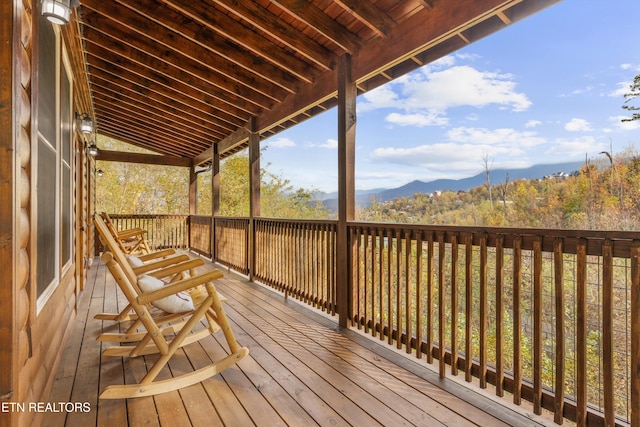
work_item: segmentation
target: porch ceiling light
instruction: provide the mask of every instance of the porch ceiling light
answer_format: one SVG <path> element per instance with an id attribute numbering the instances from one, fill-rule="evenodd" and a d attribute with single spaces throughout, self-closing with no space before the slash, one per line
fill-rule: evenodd
<path id="1" fill-rule="evenodd" d="M 94 128 L 94 123 L 92 119 L 85 113 L 84 113 L 77 118 L 79 128 L 82 133 L 89 134 L 93 132 Z"/>
<path id="2" fill-rule="evenodd" d="M 87 148 L 87 152 L 90 156 L 95 157 L 98 155 L 98 148 L 94 142 L 92 142 Z"/>
<path id="3" fill-rule="evenodd" d="M 42 15 L 44 16 L 51 22 L 58 25 L 63 25 L 68 23 L 69 21 L 71 9 L 71 4 L 72 0 L 42 0 Z"/>

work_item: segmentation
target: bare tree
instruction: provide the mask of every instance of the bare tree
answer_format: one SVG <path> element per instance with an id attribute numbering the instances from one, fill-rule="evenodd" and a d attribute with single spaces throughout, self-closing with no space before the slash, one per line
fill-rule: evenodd
<path id="1" fill-rule="evenodd" d="M 505 218 L 508 219 L 507 202 L 508 188 L 510 179 L 509 175 L 507 171 L 505 181 L 504 183 L 500 183 L 499 187 L 500 189 L 500 195 L 503 205 L 505 214 Z"/>
<path id="2" fill-rule="evenodd" d="M 490 162 L 489 159 L 488 153 L 483 153 L 481 157 L 482 158 L 483 166 L 485 172 L 487 183 L 489 194 L 490 206 L 493 207 L 492 190 L 491 183 L 490 179 L 491 169 L 493 165 L 493 160 L 492 158 Z"/>

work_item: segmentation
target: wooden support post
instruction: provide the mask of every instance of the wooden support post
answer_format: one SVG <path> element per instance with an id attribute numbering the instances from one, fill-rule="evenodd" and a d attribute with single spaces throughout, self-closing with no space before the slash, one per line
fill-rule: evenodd
<path id="1" fill-rule="evenodd" d="M 197 181 L 198 177 L 195 171 L 195 168 L 192 164 L 189 168 L 189 215 L 197 215 L 197 196 L 198 188 Z"/>
<path id="2" fill-rule="evenodd" d="M 249 125 L 249 165 L 250 195 L 250 215 L 249 238 L 249 255 L 248 264 L 249 270 L 249 280 L 253 281 L 255 273 L 256 259 L 255 232 L 255 219 L 260 216 L 260 158 L 259 135 L 257 131 L 257 124 L 255 116 L 250 118 Z"/>
<path id="3" fill-rule="evenodd" d="M 189 167 L 189 216 L 197 215 L 197 203 L 198 183 L 197 185 L 198 176 L 196 173 L 195 168 L 192 163 Z M 189 218 L 187 222 L 187 226 L 188 248 L 192 248 L 191 231 L 191 218 Z"/>
<path id="4" fill-rule="evenodd" d="M 211 252 L 212 260 L 216 260 L 217 256 L 216 245 L 215 220 L 220 214 L 220 162 L 219 145 L 214 142 L 212 149 L 212 178 L 211 176 L 212 184 L 212 207 L 211 230 L 210 234 L 211 238 Z"/>
<path id="5" fill-rule="evenodd" d="M 340 326 L 346 327 L 352 311 L 351 302 L 352 285 L 351 268 L 351 248 L 348 236 L 348 222 L 353 220 L 355 215 L 355 181 L 354 177 L 355 155 L 356 107 L 356 86 L 351 76 L 351 56 L 346 54 L 339 58 L 338 71 L 338 217 L 336 261 L 337 293 L 337 301 Z"/>
<path id="6" fill-rule="evenodd" d="M 18 355 L 16 332 L 17 296 L 16 298 L 17 286 L 15 279 L 20 275 L 16 271 L 20 267 L 16 255 L 16 244 L 20 240 L 14 229 L 15 219 L 19 217 L 20 205 L 15 202 L 20 200 L 14 191 L 21 187 L 14 182 L 19 173 L 13 171 L 20 166 L 17 161 L 19 150 L 16 149 L 14 126 L 19 126 L 19 111 L 13 106 L 22 104 L 14 98 L 14 88 L 20 83 L 14 83 L 14 75 L 17 67 L 12 60 L 18 56 L 14 51 L 16 37 L 14 37 L 14 25 L 18 20 L 10 18 L 16 15 L 15 6 L 23 2 L 1 2 L 0 7 L 0 16 L 4 23 L 0 27 L 0 39 L 3 47 L 0 51 L 0 63 L 3 71 L 0 75 L 0 161 L 2 165 L 0 169 L 0 254 L 4 266 L 0 271 L 0 309 L 2 313 L 0 317 L 0 388 L 0 402 L 15 400 L 11 398 L 18 385 L 18 376 L 16 372 Z M 17 424 L 18 414 L 8 413 L 0 413 L 0 426 Z M 20 28 L 15 28 L 18 35 Z"/>

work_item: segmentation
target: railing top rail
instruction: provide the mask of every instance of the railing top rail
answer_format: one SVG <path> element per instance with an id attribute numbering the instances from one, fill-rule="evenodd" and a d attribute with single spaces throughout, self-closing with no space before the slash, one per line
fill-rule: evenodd
<path id="1" fill-rule="evenodd" d="M 536 236 L 592 239 L 633 240 L 640 240 L 640 232 L 636 231 L 604 230 L 551 229 L 531 228 L 489 227 L 446 225 L 412 224 L 365 222 L 351 222 L 347 224 L 351 227 L 378 229 L 427 231 L 450 233 L 484 234 L 495 235 Z"/>

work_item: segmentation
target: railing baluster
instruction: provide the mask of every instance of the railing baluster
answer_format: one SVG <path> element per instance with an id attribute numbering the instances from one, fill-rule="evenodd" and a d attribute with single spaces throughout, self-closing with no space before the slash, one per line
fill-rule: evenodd
<path id="1" fill-rule="evenodd" d="M 415 302 L 416 310 L 416 326 L 415 330 L 416 340 L 416 357 L 420 360 L 422 357 L 422 346 L 421 346 L 423 337 L 422 330 L 423 325 L 422 306 L 422 256 L 423 251 L 422 244 L 422 232 L 417 232 L 416 241 L 416 298 Z"/>
<path id="2" fill-rule="evenodd" d="M 563 422 L 564 398 L 565 366 L 565 300 L 564 296 L 563 243 L 562 238 L 556 238 L 554 242 L 554 271 L 555 293 L 555 334 L 556 346 L 555 350 L 556 354 L 555 368 L 556 372 L 555 384 L 554 421 L 559 424 Z"/>
<path id="3" fill-rule="evenodd" d="M 371 294 L 370 298 L 371 302 L 370 308 L 371 316 L 371 331 L 372 337 L 376 337 L 376 309 L 375 305 L 376 299 L 376 269 L 377 247 L 377 228 L 373 228 L 371 234 L 372 243 L 371 248 Z"/>
<path id="4" fill-rule="evenodd" d="M 521 339 L 522 335 L 521 318 L 522 260 L 522 236 L 516 236 L 514 240 L 513 257 L 513 350 L 513 371 L 514 383 L 513 400 L 515 404 L 520 405 L 522 393 L 522 360 Z"/>
<path id="5" fill-rule="evenodd" d="M 453 234 L 451 237 L 451 272 L 450 276 L 451 284 L 450 283 L 451 296 L 450 300 L 451 304 L 450 338 L 451 344 L 451 371 L 452 375 L 458 375 L 458 339 L 457 335 L 458 321 L 458 296 L 457 292 L 458 276 L 458 245 L 457 234 Z"/>
<path id="6" fill-rule="evenodd" d="M 587 418 L 587 253 L 587 243 L 585 239 L 580 239 L 577 246 L 576 255 L 576 328 L 576 367 L 575 371 L 576 381 L 576 425 L 585 427 Z"/>
<path id="7" fill-rule="evenodd" d="M 631 300 L 630 304 L 631 322 L 630 328 L 631 340 L 631 388 L 631 394 L 630 423 L 631 427 L 640 427 L 640 241 L 634 240 L 631 250 Z"/>
<path id="8" fill-rule="evenodd" d="M 534 333 L 533 342 L 533 405 L 534 413 L 538 415 L 542 414 L 542 239 L 538 236 L 536 236 L 533 243 L 534 268 L 533 277 L 534 306 L 533 335 Z"/>
<path id="9" fill-rule="evenodd" d="M 487 237 L 484 232 L 480 238 L 480 298 L 479 302 L 480 306 L 479 310 L 480 324 L 480 336 L 479 340 L 480 344 L 479 355 L 480 363 L 479 370 L 480 388 L 487 388 L 487 340 L 488 318 L 488 288 L 487 284 L 488 276 L 488 264 L 487 241 Z"/>
<path id="10" fill-rule="evenodd" d="M 446 326 L 445 311 L 445 276 L 446 258 L 444 238 L 444 233 L 440 232 L 437 236 L 438 246 L 438 326 L 438 350 L 439 372 L 440 377 L 443 378 L 446 376 L 445 367 L 445 330 Z"/>
<path id="11" fill-rule="evenodd" d="M 427 269 L 427 311 L 426 315 L 427 325 L 427 361 L 429 364 L 433 363 L 433 317 L 434 313 L 433 306 L 433 283 L 434 261 L 434 232 L 428 232 Z"/>
<path id="12" fill-rule="evenodd" d="M 465 381 L 470 382 L 472 381 L 473 354 L 473 340 L 472 336 L 473 326 L 473 269 L 472 265 L 473 253 L 473 234 L 469 233 L 466 237 L 465 246 L 465 258 L 466 262 L 465 269 L 465 349 Z"/>
<path id="13" fill-rule="evenodd" d="M 402 297 L 401 286 L 401 271 L 402 249 L 402 239 L 401 230 L 396 230 L 396 258 L 395 262 L 396 266 L 396 278 L 395 283 L 396 287 L 395 291 L 396 301 L 396 326 L 397 330 L 396 343 L 396 348 L 401 350 L 402 344 L 401 334 L 402 332 L 402 308 L 401 301 Z"/>
<path id="14" fill-rule="evenodd" d="M 495 293 L 496 303 L 496 317 L 495 321 L 496 349 L 495 347 L 496 355 L 496 395 L 502 397 L 504 394 L 504 353 L 503 355 L 504 341 L 503 325 L 504 319 L 504 279 L 503 275 L 504 249 L 504 235 L 499 234 L 496 239 Z"/>
<path id="15" fill-rule="evenodd" d="M 412 241 L 410 232 L 405 230 L 404 234 L 405 242 L 405 329 L 405 334 L 406 340 L 405 345 L 406 353 L 410 354 L 412 351 L 411 339 L 412 335 L 412 309 L 411 286 L 411 253 Z"/>
<path id="16" fill-rule="evenodd" d="M 614 378 L 613 371 L 614 367 L 613 354 L 613 270 L 612 243 L 610 239 L 606 239 L 602 248 L 603 280 L 603 286 L 602 290 L 603 294 L 602 308 L 603 312 L 602 333 L 602 359 L 604 398 L 604 424 L 608 427 L 612 427 L 615 425 L 614 392 Z"/>
<path id="17" fill-rule="evenodd" d="M 388 244 L 387 271 L 387 324 L 388 344 L 391 345 L 393 344 L 393 320 L 392 297 L 392 265 L 393 251 L 394 239 L 392 230 L 387 230 Z"/>

